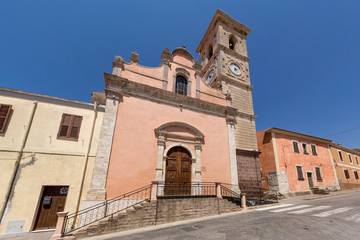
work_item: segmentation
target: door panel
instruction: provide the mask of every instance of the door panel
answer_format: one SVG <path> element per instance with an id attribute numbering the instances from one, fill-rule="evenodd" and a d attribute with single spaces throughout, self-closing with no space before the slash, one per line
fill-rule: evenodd
<path id="1" fill-rule="evenodd" d="M 191 159 L 190 155 L 187 150 L 181 147 L 175 147 L 169 151 L 166 163 L 165 187 L 165 195 L 180 195 L 184 194 L 188 195 L 190 193 L 191 175 Z"/>
<path id="2" fill-rule="evenodd" d="M 64 209 L 68 190 L 68 186 L 45 186 L 40 200 L 40 203 L 36 219 L 34 228 L 35 230 L 55 228 L 57 220 L 57 212 L 62 212 Z"/>
<path id="3" fill-rule="evenodd" d="M 309 187 L 312 188 L 314 186 L 312 177 L 312 173 L 308 172 L 307 175 Z"/>

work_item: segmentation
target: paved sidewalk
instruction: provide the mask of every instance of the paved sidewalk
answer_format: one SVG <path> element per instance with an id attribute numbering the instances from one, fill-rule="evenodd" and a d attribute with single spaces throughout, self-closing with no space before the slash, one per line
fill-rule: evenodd
<path id="1" fill-rule="evenodd" d="M 281 203 L 295 202 L 299 201 L 310 200 L 315 200 L 319 199 L 330 198 L 344 195 L 349 194 L 360 192 L 360 189 L 350 189 L 348 190 L 344 190 L 340 191 L 330 192 L 329 194 L 323 195 L 307 195 L 292 197 L 280 200 L 278 201 Z"/>

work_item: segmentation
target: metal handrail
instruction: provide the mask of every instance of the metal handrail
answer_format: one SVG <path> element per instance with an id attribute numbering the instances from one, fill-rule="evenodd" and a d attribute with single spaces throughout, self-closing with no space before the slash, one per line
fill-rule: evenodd
<path id="1" fill-rule="evenodd" d="M 221 189 L 221 193 L 222 197 L 232 198 L 241 200 L 241 195 L 238 193 L 232 190 L 227 187 L 223 186 L 225 185 L 223 184 L 220 185 Z"/>
<path id="2" fill-rule="evenodd" d="M 116 213 L 124 210 L 135 205 L 145 201 L 150 200 L 151 196 L 151 184 L 119 196 L 112 199 L 106 200 L 103 202 L 74 213 L 70 214 L 65 217 L 65 221 L 63 231 L 63 235 L 65 235 L 97 221 L 112 215 Z"/>
<path id="3" fill-rule="evenodd" d="M 163 184 L 165 183 L 158 184 L 157 189 L 157 197 L 175 197 L 192 196 L 194 197 L 199 196 L 197 197 L 204 196 L 216 196 L 216 183 L 212 182 L 205 182 L 201 183 L 176 183 L 168 184 L 170 183 Z"/>

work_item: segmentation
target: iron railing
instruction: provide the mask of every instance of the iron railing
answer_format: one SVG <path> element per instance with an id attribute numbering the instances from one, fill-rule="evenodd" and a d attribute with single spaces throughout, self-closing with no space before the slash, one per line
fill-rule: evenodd
<path id="1" fill-rule="evenodd" d="M 229 184 L 221 184 L 221 186 L 220 186 L 222 198 L 227 199 L 237 204 L 237 205 L 241 205 L 241 195 L 239 193 L 232 190 L 233 185 Z"/>
<path id="2" fill-rule="evenodd" d="M 114 198 L 84 209 L 78 212 L 73 213 L 65 217 L 65 221 L 63 231 L 63 235 L 65 235 L 97 221 L 109 216 L 111 216 L 116 213 L 124 210 L 139 203 L 150 200 L 151 196 L 151 185 L 146 186 Z"/>
<path id="3" fill-rule="evenodd" d="M 157 197 L 177 197 L 192 196 L 194 197 L 199 196 L 197 197 L 204 196 L 216 196 L 216 185 L 217 184 L 213 183 L 201 182 L 203 183 L 187 183 L 171 184 L 167 184 L 159 183 L 157 187 Z"/>

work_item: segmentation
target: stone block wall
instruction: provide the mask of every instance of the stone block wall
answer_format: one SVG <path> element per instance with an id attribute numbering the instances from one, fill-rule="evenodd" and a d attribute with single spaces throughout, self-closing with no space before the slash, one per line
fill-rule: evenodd
<path id="1" fill-rule="evenodd" d="M 261 182 L 261 177 L 259 157 L 259 152 L 242 150 L 238 149 L 237 148 L 236 152 L 238 172 L 238 176 L 240 189 L 244 192 L 248 194 L 257 188 L 258 189 L 262 187 Z"/>
<path id="2" fill-rule="evenodd" d="M 240 211 L 241 207 L 227 200 L 214 197 L 206 197 L 202 198 L 187 198 L 165 199 L 161 199 L 148 203 L 139 204 L 122 212 L 113 215 L 80 230 L 73 234 L 76 239 L 94 236 L 116 232 L 162 224 L 167 223 L 209 216 L 230 212 Z"/>

